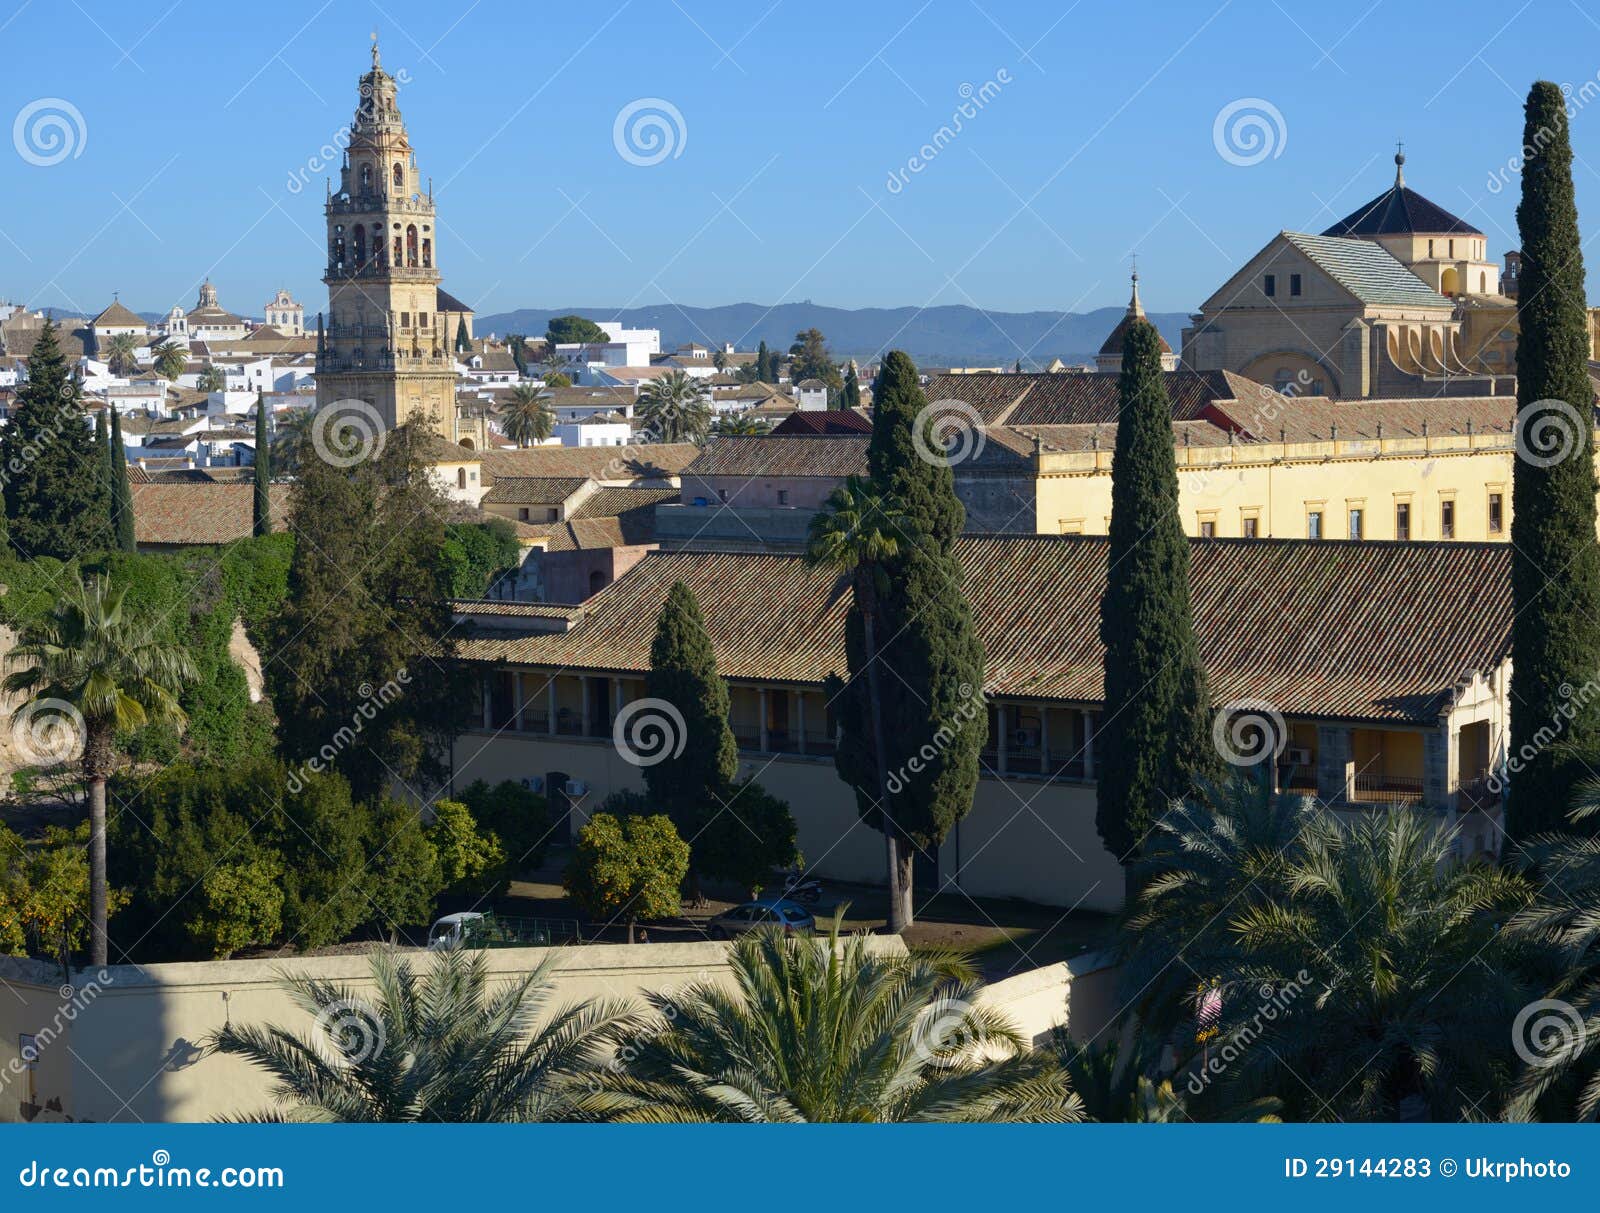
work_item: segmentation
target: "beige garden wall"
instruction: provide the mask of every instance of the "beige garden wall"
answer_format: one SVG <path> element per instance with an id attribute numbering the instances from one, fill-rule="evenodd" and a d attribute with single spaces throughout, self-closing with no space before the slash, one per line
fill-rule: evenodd
<path id="1" fill-rule="evenodd" d="M 276 1024 L 309 1033 L 314 1021 L 280 988 L 279 977 L 286 970 L 344 984 L 355 998 L 371 992 L 367 959 L 360 954 L 329 957 L 120 966 L 74 974 L 71 994 L 63 990 L 60 968 L 35 961 L 0 958 L 0 1116 L 0 1121 L 203 1121 L 269 1106 L 267 1077 L 240 1059 L 205 1053 L 202 1042 L 226 1023 Z M 676 989 L 695 981 L 731 982 L 727 943 L 588 945 L 549 949 L 488 950 L 492 978 L 508 981 L 525 974 L 553 954 L 555 994 L 548 1008 L 595 998 L 622 999 L 642 1011 L 641 993 Z M 20 1065 L 19 1040 L 24 1034 L 42 1038 L 33 1068 Z M 904 955 L 904 943 L 895 937 L 872 937 L 868 947 L 877 954 Z M 430 953 L 408 952 L 419 969 L 433 963 Z"/>

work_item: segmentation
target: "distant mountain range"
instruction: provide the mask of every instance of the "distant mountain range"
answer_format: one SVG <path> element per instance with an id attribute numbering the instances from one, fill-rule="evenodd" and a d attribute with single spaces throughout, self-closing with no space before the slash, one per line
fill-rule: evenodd
<path id="1" fill-rule="evenodd" d="M 1027 366 L 1043 366 L 1058 357 L 1069 363 L 1090 360 L 1123 315 L 1125 308 L 1101 308 L 1087 313 L 1035 312 L 987 312 L 966 305 L 847 309 L 802 302 L 772 306 L 744 303 L 713 307 L 683 307 L 667 304 L 628 308 L 585 306 L 530 308 L 477 316 L 473 327 L 479 335 L 517 333 L 532 337 L 542 336 L 551 317 L 575 313 L 596 320 L 617 320 L 632 328 L 659 328 L 664 351 L 695 341 L 714 348 L 732 341 L 742 350 L 754 349 L 763 339 L 771 348 L 787 350 L 797 332 L 814 327 L 823 332 L 835 357 L 868 359 L 887 349 L 901 348 L 919 363 L 937 366 L 1013 365 L 1020 355 Z M 1190 321 L 1187 313 L 1149 313 L 1149 317 L 1175 351 L 1179 348 L 1182 328 Z"/>

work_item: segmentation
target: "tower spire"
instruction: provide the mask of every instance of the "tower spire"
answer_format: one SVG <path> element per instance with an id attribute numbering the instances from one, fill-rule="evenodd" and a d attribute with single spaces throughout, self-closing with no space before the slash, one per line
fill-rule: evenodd
<path id="1" fill-rule="evenodd" d="M 1394 160 L 1396 167 L 1396 187 L 1403 187 L 1405 183 L 1403 173 L 1405 158 L 1403 151 L 1403 141 L 1397 140 L 1397 148 Z"/>

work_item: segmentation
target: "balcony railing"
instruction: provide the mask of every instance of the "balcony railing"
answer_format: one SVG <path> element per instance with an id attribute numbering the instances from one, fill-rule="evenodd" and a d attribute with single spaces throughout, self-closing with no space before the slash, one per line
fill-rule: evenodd
<path id="1" fill-rule="evenodd" d="M 1354 795 L 1351 800 L 1361 803 L 1399 803 L 1419 801 L 1423 798 L 1424 786 L 1422 778 L 1359 772 L 1354 776 Z"/>

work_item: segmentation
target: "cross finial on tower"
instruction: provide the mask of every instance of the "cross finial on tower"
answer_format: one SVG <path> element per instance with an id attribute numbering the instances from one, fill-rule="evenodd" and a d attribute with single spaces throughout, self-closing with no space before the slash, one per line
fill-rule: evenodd
<path id="1" fill-rule="evenodd" d="M 1403 150 L 1403 141 L 1397 139 L 1396 144 L 1397 149 L 1394 159 L 1396 166 L 1396 186 L 1404 186 L 1403 169 L 1405 158 Z"/>

